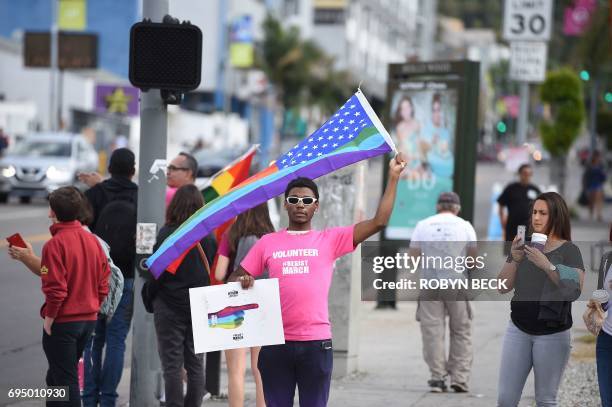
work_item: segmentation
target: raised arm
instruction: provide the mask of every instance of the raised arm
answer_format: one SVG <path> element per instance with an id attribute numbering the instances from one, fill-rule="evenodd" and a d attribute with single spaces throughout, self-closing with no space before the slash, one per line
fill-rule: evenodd
<path id="1" fill-rule="evenodd" d="M 373 218 L 356 224 L 353 233 L 353 245 L 356 246 L 374 234 L 382 230 L 387 224 L 392 211 L 396 195 L 397 185 L 400 175 L 406 164 L 402 154 L 401 153 L 389 161 L 389 174 L 387 186 L 377 209 L 376 214 Z"/>
<path id="2" fill-rule="evenodd" d="M 514 284 L 516 277 L 519 262 L 524 258 L 524 252 L 519 247 L 520 237 L 517 235 L 512 243 L 511 254 L 511 262 L 505 262 L 503 267 L 498 276 L 498 280 L 506 280 L 506 285 L 507 289 L 500 289 L 499 292 L 503 294 L 509 292 L 514 288 Z"/>

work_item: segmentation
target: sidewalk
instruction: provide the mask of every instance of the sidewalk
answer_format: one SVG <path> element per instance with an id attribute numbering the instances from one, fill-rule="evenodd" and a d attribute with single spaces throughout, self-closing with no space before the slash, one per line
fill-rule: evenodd
<path id="1" fill-rule="evenodd" d="M 376 406 L 393 407 L 421 406 L 426 407 L 458 406 L 488 407 L 496 405 L 500 358 L 504 333 L 509 320 L 510 306 L 504 302 L 474 302 L 474 328 L 473 332 L 474 358 L 470 388 L 471 392 L 467 394 L 444 393 L 438 394 L 429 393 L 427 385 L 429 373 L 422 357 L 422 345 L 420 329 L 415 319 L 416 304 L 411 302 L 400 302 L 396 311 L 374 311 L 374 303 L 360 302 L 358 372 L 340 380 L 333 380 L 329 406 L 372 407 Z M 580 405 L 599 406 L 596 376 L 594 372 L 594 343 L 583 343 L 583 338 L 589 338 L 581 318 L 585 306 L 584 302 L 575 302 L 573 308 L 574 326 L 572 330 L 573 344 L 572 356 L 561 391 L 560 406 L 565 407 Z M 572 220 L 573 240 L 578 242 L 607 240 L 609 223 Z M 119 390 L 119 406 L 127 406 L 129 401 L 129 388 L 132 344 L 130 335 L 128 339 L 125 368 Z M 535 405 L 532 373 L 527 381 L 520 407 Z M 246 398 L 245 407 L 255 406 L 253 381 L 247 369 Z M 227 392 L 227 370 L 223 363 L 221 375 L 221 392 Z M 20 407 L 39 406 L 45 404 L 40 401 L 25 401 L 11 405 Z M 203 406 L 227 406 L 226 401 L 206 401 Z M 608 204 L 604 217 L 609 221 L 612 217 L 612 207 Z"/>
<path id="2" fill-rule="evenodd" d="M 396 311 L 374 311 L 374 303 L 361 302 L 359 371 L 343 379 L 333 381 L 329 406 L 371 407 L 375 406 L 396 407 L 420 406 L 425 407 L 453 406 L 458 407 L 488 407 L 496 405 L 500 358 L 503 337 L 509 318 L 509 304 L 501 302 L 474 302 L 475 318 L 473 336 L 475 350 L 470 394 L 445 393 L 441 394 L 429 393 L 427 383 L 429 372 L 422 358 L 422 344 L 419 326 L 414 317 L 417 304 L 410 302 L 399 303 Z M 564 393 L 598 394 L 592 371 L 589 383 L 578 383 L 573 379 L 573 386 Z M 532 373 L 527 381 L 520 407 L 535 406 L 533 379 Z M 574 341 L 586 333 L 579 317 L 585 305 L 576 303 L 574 317 L 577 322 L 573 332 Z M 127 406 L 129 387 L 129 369 L 126 369 L 119 392 L 121 406 Z M 254 384 L 247 373 L 245 407 L 255 407 Z M 225 364 L 222 369 L 222 392 L 228 388 Z M 206 401 L 203 406 L 227 406 L 227 401 Z M 585 361 L 594 371 L 594 359 Z M 560 406 L 576 406 L 574 402 L 566 403 L 562 401 Z M 582 405 L 597 406 L 597 404 L 587 403 Z M 295 406 L 299 406 L 296 393 Z"/>

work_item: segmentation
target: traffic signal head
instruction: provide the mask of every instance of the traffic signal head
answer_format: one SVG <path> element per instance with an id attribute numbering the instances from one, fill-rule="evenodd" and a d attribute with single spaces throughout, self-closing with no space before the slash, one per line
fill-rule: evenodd
<path id="1" fill-rule="evenodd" d="M 612 103 L 612 92 L 606 92 L 604 96 L 604 100 L 608 103 Z"/>
<path id="2" fill-rule="evenodd" d="M 130 53 L 129 76 L 131 84 L 143 90 L 154 89 L 160 89 L 184 92 L 198 88 L 201 78 L 202 40 L 202 32 L 198 27 L 185 22 L 178 24 L 178 20 L 170 18 L 164 18 L 164 23 L 153 23 L 147 20 L 133 25 L 130 34 Z"/>
<path id="3" fill-rule="evenodd" d="M 589 81 L 590 77 L 590 73 L 586 70 L 582 70 L 579 75 L 580 75 L 580 78 L 584 81 Z"/>
<path id="4" fill-rule="evenodd" d="M 496 127 L 498 132 L 502 134 L 506 133 L 507 129 L 507 126 L 505 122 L 503 121 L 499 121 Z"/>

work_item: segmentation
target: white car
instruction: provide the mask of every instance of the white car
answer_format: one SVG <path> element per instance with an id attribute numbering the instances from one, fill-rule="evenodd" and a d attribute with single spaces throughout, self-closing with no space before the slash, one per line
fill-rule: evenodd
<path id="1" fill-rule="evenodd" d="M 5 203 L 10 196 L 19 196 L 21 203 L 29 203 L 34 196 L 47 197 L 50 192 L 62 186 L 78 185 L 77 173 L 96 171 L 98 167 L 98 155 L 91 145 L 83 136 L 69 133 L 38 133 L 26 137 L 13 145 L 0 160 L 0 202 Z"/>

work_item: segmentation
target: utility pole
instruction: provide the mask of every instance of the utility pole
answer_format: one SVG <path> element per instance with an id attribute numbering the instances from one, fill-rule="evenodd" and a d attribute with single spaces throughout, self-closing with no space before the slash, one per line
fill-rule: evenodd
<path id="1" fill-rule="evenodd" d="M 517 133 L 517 145 L 522 146 L 526 142 L 527 136 L 528 126 L 529 102 L 529 83 L 525 82 L 520 82 L 519 86 L 520 104 Z"/>
<path id="2" fill-rule="evenodd" d="M 434 43 L 435 45 L 435 38 L 437 27 L 437 0 L 427 0 L 421 2 L 420 6 L 422 7 L 422 18 L 420 22 L 421 31 L 420 42 L 420 53 L 419 57 L 421 61 L 431 61 L 435 56 Z"/>
<path id="3" fill-rule="evenodd" d="M 165 159 L 167 151 L 167 107 L 161 98 L 159 90 L 153 88 L 147 92 L 141 92 L 140 105 L 140 118 L 141 122 L 140 139 L 138 207 L 137 223 L 155 223 L 159 227 L 163 224 L 165 203 L 164 199 L 166 186 L 164 177 L 149 177 L 149 171 L 155 159 Z M 157 347 L 157 343 L 152 314 L 147 313 L 139 297 L 143 285 L 150 273 L 142 267 L 147 255 L 137 255 L 134 291 L 134 310 L 130 399 L 130 407 L 155 407 L 159 405 L 158 401 L 161 382 L 161 370 Z M 169 0 L 143 0 L 143 18 L 147 18 L 154 22 L 160 22 L 169 11 Z"/>
<path id="4" fill-rule="evenodd" d="M 590 143 L 590 158 L 592 158 L 597 148 L 597 131 L 596 127 L 597 115 L 597 104 L 598 82 L 598 78 L 596 73 L 595 75 L 591 87 L 589 121 Z"/>
<path id="5" fill-rule="evenodd" d="M 226 109 L 226 105 L 225 98 L 228 91 L 226 81 L 227 70 L 229 59 L 227 52 L 227 34 L 228 34 L 226 22 L 228 5 L 227 5 L 226 0 L 218 0 L 218 25 L 219 23 L 218 36 L 219 34 L 217 56 L 219 61 L 217 75 L 217 86 L 215 92 L 215 109 L 221 111 Z"/>
<path id="6" fill-rule="evenodd" d="M 50 97 L 49 104 L 50 116 L 49 121 L 50 127 L 50 131 L 58 131 L 58 110 L 62 106 L 58 106 L 57 95 L 57 84 L 58 52 L 58 0 L 51 0 L 51 6 L 52 10 L 51 14 L 50 47 Z"/>

